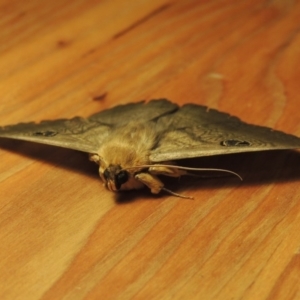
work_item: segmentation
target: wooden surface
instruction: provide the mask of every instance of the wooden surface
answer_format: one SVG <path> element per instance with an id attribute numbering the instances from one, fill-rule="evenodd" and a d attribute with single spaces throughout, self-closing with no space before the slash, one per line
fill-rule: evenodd
<path id="1" fill-rule="evenodd" d="M 146 190 L 118 195 L 105 190 L 98 178 L 97 167 L 80 152 L 16 141 L 0 140 L 0 147 L 0 299 L 7 299 L 273 299 L 300 299 L 300 152 L 284 151 L 238 155 L 194 161 L 198 166 L 225 167 L 237 171 L 244 179 L 243 183 L 232 177 L 181 180 L 176 191 L 195 198 L 191 200 L 180 199 L 164 194 L 156 198 Z M 216 1 L 182 0 L 177 1 L 147 0 L 126 1 L 116 0 L 32 1 L 3 0 L 0 4 L 1 17 L 0 22 L 0 125 L 37 120 L 85 116 L 117 104 L 166 97 L 180 104 L 190 102 L 207 105 L 238 116 L 248 122 L 271 127 L 300 136 L 300 33 L 300 2 L 290 0 Z"/>

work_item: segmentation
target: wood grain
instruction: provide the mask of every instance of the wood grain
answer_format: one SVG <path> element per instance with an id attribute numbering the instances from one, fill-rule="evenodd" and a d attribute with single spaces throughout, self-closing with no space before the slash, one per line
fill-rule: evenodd
<path id="1" fill-rule="evenodd" d="M 232 177 L 213 178 L 202 180 L 184 180 L 168 183 L 180 193 L 195 197 L 193 201 L 180 199 L 166 195 L 154 197 L 146 190 L 118 195 L 105 190 L 98 178 L 97 169 L 83 153 L 17 141 L 0 140 L 1 165 L 0 170 L 0 299 L 267 299 L 300 299 L 299 229 L 300 225 L 300 151 L 278 151 L 270 153 L 241 154 L 226 157 L 201 159 L 191 162 L 200 166 L 227 167 L 241 174 L 245 180 L 241 183 Z M 300 62 L 300 2 L 289 0 L 202 1 L 192 0 L 165 1 L 159 0 L 137 0 L 132 2 L 117 0 L 32 1 L 3 0 L 0 4 L 0 91 L 0 125 L 37 120 L 85 116 L 117 104 L 164 97 L 181 104 L 189 102 L 207 105 L 236 115 L 248 122 L 271 127 L 300 136 L 299 92 Z"/>

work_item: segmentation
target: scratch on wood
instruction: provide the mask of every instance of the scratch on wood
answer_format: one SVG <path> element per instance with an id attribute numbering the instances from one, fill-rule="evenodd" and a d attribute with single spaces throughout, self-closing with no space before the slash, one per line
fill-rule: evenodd
<path id="1" fill-rule="evenodd" d="M 143 23 L 144 23 L 156 15 L 169 8 L 171 6 L 170 2 L 159 7 L 144 17 L 132 24 L 128 27 L 118 33 L 113 36 L 113 39 L 116 39 L 124 35 L 130 31 Z"/>
<path id="2" fill-rule="evenodd" d="M 97 96 L 93 96 L 92 100 L 93 99 L 95 101 L 101 101 L 105 99 L 107 95 L 106 91 L 105 93 L 102 94 Z"/>

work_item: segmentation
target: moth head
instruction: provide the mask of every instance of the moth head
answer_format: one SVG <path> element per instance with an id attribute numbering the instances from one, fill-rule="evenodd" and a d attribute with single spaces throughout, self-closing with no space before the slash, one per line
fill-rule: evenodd
<path id="1" fill-rule="evenodd" d="M 105 183 L 106 187 L 111 191 L 118 191 L 120 190 L 122 185 L 126 183 L 129 179 L 129 174 L 126 170 L 122 169 L 120 165 L 109 165 L 108 167 L 103 170 L 104 171 L 100 173 L 101 177 Z"/>

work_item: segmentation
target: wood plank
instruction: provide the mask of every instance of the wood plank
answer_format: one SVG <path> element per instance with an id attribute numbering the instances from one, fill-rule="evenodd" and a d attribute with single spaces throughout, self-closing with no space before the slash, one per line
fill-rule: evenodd
<path id="1" fill-rule="evenodd" d="M 231 177 L 168 181 L 171 188 L 180 185 L 177 191 L 195 198 L 189 201 L 168 195 L 154 196 L 147 190 L 116 195 L 106 190 L 98 178 L 97 167 L 87 160 L 86 155 L 75 151 L 17 141 L 0 140 L 1 165 L 0 170 L 0 299 L 268 299 L 300 299 L 299 277 L 300 179 L 300 151 L 282 151 L 234 155 L 225 157 L 198 159 L 192 162 L 198 166 L 228 168 L 238 172 L 245 179 L 242 183 Z M 160 0 L 127 2 L 119 0 L 30 1 L 24 2 L 3 0 L 0 6 L 2 17 L 0 21 L 0 126 L 14 123 L 88 115 L 118 104 L 165 97 L 179 104 L 190 102 L 209 106 L 238 116 L 247 122 L 270 127 L 300 136 L 299 92 L 300 48 L 299 22 L 300 16 L 300 2 L 288 0 L 261 1 L 255 0 L 236 1 L 224 0 L 203 1 L 193 0 L 164 1 Z"/>

